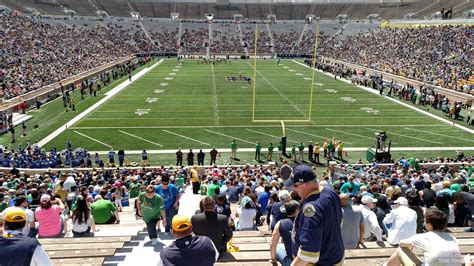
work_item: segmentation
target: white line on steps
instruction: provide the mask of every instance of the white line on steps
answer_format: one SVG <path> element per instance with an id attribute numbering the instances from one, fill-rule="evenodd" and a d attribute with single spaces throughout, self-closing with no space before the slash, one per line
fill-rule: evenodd
<path id="1" fill-rule="evenodd" d="M 164 132 L 177 136 L 190 140 L 203 144 L 208 146 L 212 146 L 211 144 L 197 140 L 180 134 L 176 133 L 166 130 L 161 130 Z"/>
<path id="2" fill-rule="evenodd" d="M 50 134 L 40 141 L 39 140 L 38 144 L 41 148 L 43 146 L 56 137 L 66 130 L 67 128 L 72 126 L 84 117 L 102 105 L 129 85 L 147 73 L 160 64 L 165 60 L 161 58 L 161 60 L 150 67 L 144 69 L 132 76 L 132 81 L 127 80 L 121 83 L 117 86 L 106 93 L 104 98 L 103 98 L 82 112 L 62 126 Z"/>
<path id="3" fill-rule="evenodd" d="M 401 136 L 401 137 L 413 139 L 426 142 L 433 143 L 441 145 L 444 143 L 429 140 L 415 137 L 409 136 L 404 134 L 400 134 L 386 131 L 388 133 L 394 135 Z M 375 131 L 383 131 L 379 129 L 368 128 L 367 129 Z"/>
<path id="4" fill-rule="evenodd" d="M 252 132 L 259 134 L 268 136 L 273 137 L 279 139 L 281 139 L 281 137 L 273 135 L 258 131 L 252 130 L 247 128 L 246 130 Z M 300 142 L 295 141 L 287 139 L 288 142 L 291 142 L 299 144 Z"/>
<path id="5" fill-rule="evenodd" d="M 469 147 L 392 147 L 390 151 L 408 151 L 412 152 L 421 151 L 421 152 L 426 151 L 474 151 L 474 145 Z M 178 149 L 173 149 L 171 150 L 147 150 L 147 154 L 175 154 Z M 344 147 L 344 151 L 357 152 L 363 152 L 367 151 L 368 147 Z M 238 148 L 237 153 L 244 153 L 255 152 L 255 148 Z M 126 153 L 128 155 L 140 155 L 142 152 L 142 150 L 127 150 Z M 228 148 L 216 148 L 219 152 L 224 153 L 230 153 L 232 149 Z M 90 151 L 90 153 L 98 153 L 101 155 L 106 155 L 110 151 Z M 198 150 L 202 149 L 206 153 L 210 152 L 211 149 L 193 148 L 191 150 Z M 262 152 L 266 150 L 266 148 L 262 148 Z M 307 151 L 306 147 L 304 151 Z"/>
<path id="6" fill-rule="evenodd" d="M 213 130 L 204 129 L 204 131 L 219 135 L 233 139 L 243 142 L 251 144 L 255 144 L 254 142 L 248 141 L 243 139 L 228 135 L 218 132 L 212 131 Z"/>
<path id="7" fill-rule="evenodd" d="M 130 133 L 120 130 L 117 130 L 122 133 L 130 136 L 141 140 L 155 145 L 161 147 L 162 147 L 164 146 L 160 144 L 146 139 Z"/>
<path id="8" fill-rule="evenodd" d="M 82 133 L 75 130 L 73 131 L 78 134 L 91 140 L 101 144 L 110 148 L 112 148 L 112 146 L 103 142 L 100 141 L 87 135 Z"/>
<path id="9" fill-rule="evenodd" d="M 446 119 L 433 114 L 415 107 L 409 104 L 387 96 L 381 96 L 389 100 L 397 103 L 411 109 L 442 122 L 454 126 L 470 133 L 474 133 L 474 130 L 470 129 L 466 127 L 453 122 Z M 375 90 L 370 89 L 363 86 L 352 84 L 352 82 L 348 80 L 344 79 L 337 79 L 352 85 L 369 92 L 374 94 L 379 95 L 379 92 Z M 293 60 L 291 61 L 295 63 L 301 65 L 305 67 L 310 68 L 312 68 L 300 62 Z M 334 75 L 317 70 L 317 71 L 332 77 L 334 77 Z"/>

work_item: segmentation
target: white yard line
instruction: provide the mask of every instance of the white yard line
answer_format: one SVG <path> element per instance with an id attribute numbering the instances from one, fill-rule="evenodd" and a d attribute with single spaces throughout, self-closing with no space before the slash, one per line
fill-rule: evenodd
<path id="1" fill-rule="evenodd" d="M 267 136 L 274 137 L 274 138 L 281 139 L 281 137 L 274 135 L 269 134 L 262 132 L 257 131 L 246 128 L 246 130 L 251 132 Z M 287 139 L 288 142 L 291 142 L 299 144 L 300 142 L 295 141 Z"/>
<path id="2" fill-rule="evenodd" d="M 470 129 L 466 127 L 453 122 L 447 119 L 438 116 L 413 106 L 413 105 L 409 104 L 388 96 L 384 95 L 382 97 L 391 101 L 399 104 L 418 112 L 447 124 L 452 125 L 458 128 L 468 132 L 474 134 L 474 130 Z M 379 91 L 375 90 L 351 83 L 351 81 L 344 79 L 337 79 L 349 84 L 350 84 L 366 91 L 374 94 L 379 95 Z M 311 69 L 312 68 L 300 62 L 293 60 L 291 61 L 295 63 Z M 334 77 L 332 74 L 316 70 L 324 74 L 329 76 Z"/>
<path id="3" fill-rule="evenodd" d="M 410 136 L 402 134 L 395 133 L 387 131 L 386 131 L 390 136 L 390 134 L 394 135 L 401 136 L 401 137 L 413 139 L 426 142 L 433 143 L 441 145 L 444 143 L 429 140 L 415 137 Z M 379 132 L 383 130 L 378 129 L 368 128 L 367 129 Z"/>
<path id="4" fill-rule="evenodd" d="M 214 120 L 214 125 L 219 125 L 219 118 L 218 101 L 216 84 L 215 73 L 214 65 L 213 64 L 209 64 L 211 65 L 211 74 L 212 80 L 211 80 L 213 92 L 213 102 Z"/>
<path id="5" fill-rule="evenodd" d="M 132 81 L 126 80 L 114 88 L 108 91 L 105 95 L 106 96 L 82 112 L 62 126 L 50 134 L 40 141 L 38 143 L 39 146 L 42 147 L 50 141 L 58 136 L 68 128 L 72 126 L 84 117 L 102 105 L 129 85 L 147 73 L 160 64 L 165 60 L 161 58 L 161 60 L 150 67 L 145 68 L 132 76 Z"/>
<path id="6" fill-rule="evenodd" d="M 204 129 L 204 131 L 215 134 L 219 135 L 232 139 L 239 140 L 239 141 L 251 144 L 255 144 L 255 142 L 248 141 L 240 138 L 236 137 L 221 133 L 206 129 Z"/>
<path id="7" fill-rule="evenodd" d="M 315 134 L 311 133 L 309 133 L 297 130 L 292 129 L 288 129 L 286 130 L 291 131 L 301 134 L 315 137 L 325 140 L 332 139 L 331 137 L 328 137 Z M 350 142 L 344 142 L 347 144 L 353 144 Z"/>
<path id="8" fill-rule="evenodd" d="M 146 139 L 135 135 L 121 130 L 117 130 L 122 133 L 130 136 L 141 140 L 155 145 L 161 147 L 162 147 L 164 146 L 160 144 Z"/>
<path id="9" fill-rule="evenodd" d="M 243 125 L 223 126 L 225 125 L 217 126 L 203 126 L 198 126 L 121 126 L 113 127 L 115 126 L 93 127 L 72 127 L 69 129 L 131 129 L 173 129 L 180 128 L 178 129 L 185 128 L 196 128 L 200 129 L 201 128 L 281 128 L 281 125 L 268 125 L 264 126 L 256 125 Z M 354 125 L 350 125 L 346 124 L 344 125 L 291 125 L 292 128 L 309 128 L 332 127 L 336 128 L 341 127 L 377 127 L 381 125 L 360 125 L 362 124 Z M 393 128 L 402 127 L 449 127 L 445 125 L 384 125 L 384 127 L 395 127 Z"/>
<path id="10" fill-rule="evenodd" d="M 474 146 L 469 147 L 392 147 L 390 151 L 452 151 L 474 151 Z M 147 154 L 175 154 L 178 149 L 173 149 L 171 150 L 147 150 Z M 344 151 L 353 152 L 363 152 L 367 151 L 367 147 L 344 147 Z M 242 152 L 244 153 L 255 152 L 255 148 L 238 148 L 238 153 Z M 127 150 L 125 154 L 132 155 L 140 155 L 142 152 L 142 150 Z M 228 148 L 216 148 L 219 152 L 230 153 L 232 149 Z M 90 151 L 91 154 L 96 153 L 96 152 L 102 155 L 104 154 L 108 154 L 109 151 Z M 206 153 L 210 152 L 211 149 L 191 148 L 193 150 L 198 150 L 202 149 Z M 304 151 L 307 151 L 306 147 Z M 264 148 L 261 149 L 264 150 Z"/>
<path id="11" fill-rule="evenodd" d="M 100 141 L 87 135 L 82 133 L 75 130 L 74 131 L 74 132 L 84 137 L 96 142 L 101 144 L 110 148 L 112 148 L 112 146 L 103 142 Z"/>
<path id="12" fill-rule="evenodd" d="M 273 88 L 274 92 L 275 91 L 284 99 L 298 112 L 305 118 L 306 118 L 309 116 L 306 114 L 295 104 L 285 95 L 277 88 L 264 76 L 257 70 L 255 70 L 258 75 Z M 247 65 L 248 65 L 253 69 L 255 68 L 250 64 L 247 61 Z M 256 82 L 255 80 L 252 82 Z"/>
<path id="13" fill-rule="evenodd" d="M 161 130 L 164 132 L 183 138 L 197 142 L 205 145 L 213 147 L 212 146 L 212 145 L 205 142 L 200 141 L 183 135 L 176 133 L 166 130 Z"/>
<path id="14" fill-rule="evenodd" d="M 474 138 L 470 139 L 459 137 L 453 136 L 448 133 L 449 134 L 441 134 L 428 131 L 415 129 L 410 128 L 406 127 L 405 129 L 417 132 L 433 135 L 445 137 L 447 136 L 452 139 L 457 139 L 470 142 L 474 142 Z"/>

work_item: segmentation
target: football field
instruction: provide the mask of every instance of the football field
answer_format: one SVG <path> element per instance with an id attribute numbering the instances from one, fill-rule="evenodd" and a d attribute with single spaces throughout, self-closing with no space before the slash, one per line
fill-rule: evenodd
<path id="1" fill-rule="evenodd" d="M 313 70 L 294 60 L 284 60 L 278 65 L 275 60 L 258 60 L 254 69 L 254 60 L 234 60 L 229 63 L 207 64 L 194 60 L 179 62 L 175 59 L 165 59 L 145 74 L 92 110 L 63 132 L 46 143 L 44 147 L 48 150 L 54 147 L 63 147 L 69 138 L 76 147 L 81 146 L 93 151 L 106 151 L 111 148 L 129 150 L 173 150 L 178 148 L 187 149 L 230 148 L 231 141 L 235 139 L 240 148 L 253 148 L 258 140 L 264 148 L 271 142 L 277 145 L 282 135 L 281 119 L 285 121 L 288 146 L 297 145 L 301 142 L 306 146 L 309 141 L 322 144 L 323 140 L 335 138 L 345 143 L 345 148 L 366 148 L 374 144 L 374 132 L 385 129 L 394 148 L 434 150 L 444 147 L 474 147 L 474 138 L 472 133 L 443 122 L 398 103 L 316 71 L 313 83 Z M 257 79 L 249 82 L 239 77 L 254 77 L 254 73 Z M 313 95 L 310 103 L 312 88 Z"/>

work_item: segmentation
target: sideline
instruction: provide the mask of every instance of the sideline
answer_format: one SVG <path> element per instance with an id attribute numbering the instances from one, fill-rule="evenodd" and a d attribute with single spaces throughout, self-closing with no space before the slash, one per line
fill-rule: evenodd
<path id="1" fill-rule="evenodd" d="M 407 103 L 401 101 L 394 98 L 383 95 L 382 97 L 389 100 L 397 103 L 411 109 L 442 122 L 456 127 L 472 134 L 474 134 L 474 130 L 472 130 L 466 127 L 436 115 L 420 109 Z M 342 79 L 338 78 L 337 80 L 339 80 L 357 87 L 366 91 L 374 94 L 379 95 L 379 92 L 375 90 L 359 85 L 354 84 L 350 81 L 346 79 Z M 310 69 L 312 68 L 302 63 L 292 59 L 291 61 L 295 63 Z M 335 77 L 334 76 L 333 74 L 321 71 L 322 70 L 314 69 L 317 71 L 331 77 Z"/>
<path id="2" fill-rule="evenodd" d="M 41 148 L 43 146 L 58 136 L 67 129 L 72 126 L 84 117 L 102 105 L 114 96 L 131 84 L 160 64 L 165 60 L 162 59 L 150 67 L 144 69 L 132 76 L 132 81 L 129 81 L 128 79 L 106 93 L 104 98 L 103 98 L 82 112 L 65 124 L 38 142 L 38 144 Z"/>

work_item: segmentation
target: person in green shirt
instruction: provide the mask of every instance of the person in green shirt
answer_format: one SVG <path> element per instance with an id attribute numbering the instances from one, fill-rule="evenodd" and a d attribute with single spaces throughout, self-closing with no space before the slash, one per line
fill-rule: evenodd
<path id="1" fill-rule="evenodd" d="M 298 159 L 299 161 L 303 161 L 304 151 L 304 146 L 302 141 L 298 147 L 299 154 Z"/>
<path id="2" fill-rule="evenodd" d="M 98 200 L 91 205 L 91 209 L 92 215 L 96 224 L 112 224 L 116 222 L 119 223 L 120 221 L 119 216 L 117 210 L 115 206 L 111 201 L 103 199 L 101 196 Z"/>
<path id="3" fill-rule="evenodd" d="M 329 142 L 327 146 L 328 152 L 328 161 L 330 160 L 334 160 L 333 159 L 335 148 L 334 144 L 331 142 Z"/>
<path id="4" fill-rule="evenodd" d="M 214 179 L 212 184 L 209 185 L 207 190 L 208 192 L 208 196 L 215 196 L 216 192 L 215 194 L 215 189 L 218 187 L 220 187 L 219 183 L 218 185 L 218 180 L 216 179 Z"/>
<path id="5" fill-rule="evenodd" d="M 200 190 L 200 195 L 202 196 L 206 196 L 208 192 L 208 188 L 207 181 L 205 180 L 201 183 Z"/>
<path id="6" fill-rule="evenodd" d="M 231 145 L 231 157 L 233 158 L 237 158 L 236 155 L 237 147 L 238 147 L 235 140 L 234 139 Z"/>
<path id="7" fill-rule="evenodd" d="M 137 182 L 137 181 L 136 177 L 132 177 L 132 182 L 129 186 L 130 199 L 131 198 L 135 198 L 139 196 L 141 184 Z"/>
<path id="8" fill-rule="evenodd" d="M 273 151 L 274 147 L 272 143 L 270 143 L 269 147 L 268 145 L 267 159 L 268 161 L 272 161 L 272 159 Z"/>
<path id="9" fill-rule="evenodd" d="M 0 193 L 0 213 L 8 207 L 8 205 L 4 200 L 4 194 L 2 193 Z"/>
<path id="10" fill-rule="evenodd" d="M 456 178 L 455 177 L 454 182 L 450 187 L 450 189 L 456 191 L 454 192 L 459 192 L 461 191 L 462 183 L 462 179 L 458 178 Z"/>
<path id="11" fill-rule="evenodd" d="M 278 147 L 277 145 L 278 150 L 278 154 L 280 162 L 281 161 L 283 161 L 282 155 L 283 151 L 283 146 L 282 142 L 279 142 Z"/>
<path id="12" fill-rule="evenodd" d="M 183 174 L 179 175 L 175 180 L 175 183 L 178 188 L 181 189 L 185 186 L 184 185 L 185 176 Z"/>
<path id="13" fill-rule="evenodd" d="M 256 161 L 260 161 L 261 150 L 261 146 L 257 140 L 255 148 L 255 159 Z"/>
<path id="14" fill-rule="evenodd" d="M 146 224 L 148 235 L 152 242 L 152 245 L 156 245 L 158 243 L 157 239 L 158 235 L 157 229 L 157 225 L 160 220 L 162 220 L 163 226 L 166 227 L 166 213 L 164 207 L 164 203 L 162 197 L 158 194 L 155 193 L 155 187 L 152 185 L 148 185 L 145 192 L 140 193 L 138 200 L 138 214 L 142 216 Z"/>

